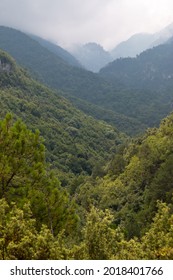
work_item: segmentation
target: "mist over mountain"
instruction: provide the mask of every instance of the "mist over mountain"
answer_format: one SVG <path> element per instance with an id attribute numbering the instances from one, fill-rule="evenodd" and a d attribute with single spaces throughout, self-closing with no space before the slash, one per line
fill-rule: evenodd
<path id="1" fill-rule="evenodd" d="M 0 27 L 0 48 L 1 48 L 11 54 L 16 60 L 20 64 L 30 70 L 31 73 L 38 79 L 45 82 L 48 86 L 60 89 L 64 91 L 70 92 L 74 94 L 79 97 L 88 96 L 88 86 L 90 89 L 90 94 L 92 94 L 94 99 L 93 91 L 105 91 L 104 85 L 106 82 L 100 78 L 100 77 L 93 73 L 81 68 L 72 66 L 64 60 L 58 55 L 49 50 L 41 45 L 36 41 L 29 36 L 24 33 L 14 29 L 5 27 Z"/>
<path id="2" fill-rule="evenodd" d="M 151 46 L 151 45 L 153 42 L 153 35 L 149 34 L 135 34 L 127 40 L 117 45 L 111 52 L 112 57 L 115 59 L 122 57 L 135 57 L 135 56 Z"/>
<path id="3" fill-rule="evenodd" d="M 47 49 L 61 58 L 66 62 L 72 66 L 81 67 L 82 67 L 80 63 L 75 59 L 75 57 L 66 50 L 63 48 L 49 41 L 34 35 L 28 34 L 29 36 L 39 43 L 39 44 Z"/>
<path id="4" fill-rule="evenodd" d="M 172 23 L 166 27 L 159 32 L 158 31 L 155 35 L 156 39 L 155 40 L 151 45 L 150 47 L 157 46 L 161 44 L 166 43 L 166 41 L 170 39 L 173 35 L 173 23 Z"/>
<path id="5" fill-rule="evenodd" d="M 129 40 L 124 41 L 119 44 L 110 52 L 112 57 L 115 59 L 122 57 L 122 58 L 127 57 L 134 57 L 144 51 L 148 49 L 166 42 L 167 40 L 173 36 L 173 23 L 163 29 L 159 32 L 153 34 L 149 34 L 145 33 L 135 34 L 128 39 Z"/>
<path id="6" fill-rule="evenodd" d="M 68 100 L 61 96 L 60 91 L 54 91 L 35 81 L 20 67 L 15 62 L 8 54 L 0 50 L 0 103 L 1 107 L 0 118 L 4 118 L 7 112 L 11 113 L 17 118 L 21 118 L 32 129 L 39 129 L 42 135 L 45 139 L 45 144 L 47 148 L 47 161 L 63 172 L 72 172 L 77 174 L 82 172 L 91 173 L 92 171 L 93 162 L 96 158 L 101 161 L 107 158 L 110 150 L 114 144 L 116 139 L 121 142 L 121 134 L 112 126 L 88 116 L 75 108 Z"/>
<path id="7" fill-rule="evenodd" d="M 160 36 L 160 41 L 167 37 L 166 42 L 146 50 L 135 57 L 119 58 L 108 64 L 97 73 L 82 68 L 74 58 L 62 48 L 40 38 L 31 37 L 24 33 L 10 28 L 0 27 L 0 200 L 0 226 L 1 232 L 0 259 L 5 260 L 115 260 L 173 260 L 173 230 L 172 226 L 173 216 L 173 115 L 172 111 L 173 105 L 173 38 L 168 35 Z M 102 47 L 90 42 L 86 48 L 95 65 L 98 57 L 105 54 Z M 151 269 L 150 274 L 163 274 L 162 267 Z M 124 274 L 136 274 L 132 268 L 120 270 Z M 147 45 L 150 39 L 147 35 L 141 38 L 141 43 Z M 141 35 L 133 36 L 134 49 Z M 144 269 L 143 275 L 150 272 Z"/>
<path id="8" fill-rule="evenodd" d="M 86 69 L 95 72 L 97 72 L 103 67 L 111 61 L 112 61 L 112 58 L 109 52 L 105 51 L 103 47 L 97 43 L 91 42 L 84 45 L 79 45 L 75 47 L 72 51 L 73 54 L 77 59 L 85 68 Z"/>
<path id="9" fill-rule="evenodd" d="M 105 51 L 101 45 L 94 43 L 88 43 L 84 45 L 78 45 L 72 49 L 72 53 L 76 58 L 84 67 L 86 69 L 95 72 L 97 72 L 107 64 L 118 58 L 123 57 L 121 58 L 130 57 L 134 57 L 144 51 L 153 47 L 164 43 L 173 36 L 173 23 L 172 23 L 160 31 L 154 34 L 144 33 L 135 34 L 127 40 L 120 43 L 114 48 L 110 51 Z"/>
<path id="10" fill-rule="evenodd" d="M 72 66 L 60 57 L 39 44 L 39 43 L 23 33 L 9 28 L 0 28 L 0 32 L 1 38 L 0 43 L 0 47 L 10 53 L 20 64 L 28 69 L 33 76 L 45 84 L 55 89 L 62 90 L 61 94 L 72 101 L 75 106 L 86 113 L 98 119 L 106 121 L 115 126 L 120 130 L 130 135 L 142 132 L 147 127 L 158 125 L 161 119 L 167 115 L 171 109 L 171 92 L 167 90 L 166 95 L 160 90 L 165 89 L 165 85 L 171 87 L 172 80 L 169 76 L 169 71 L 171 68 L 171 49 L 163 51 L 161 55 L 156 52 L 151 50 L 144 53 L 138 58 L 137 62 L 131 58 L 118 60 L 111 63 L 106 67 L 101 70 L 99 74 L 96 74 L 81 68 Z M 166 69 L 163 71 L 164 77 L 158 75 L 160 66 Z M 166 60 L 162 59 L 165 55 Z M 141 68 L 145 65 L 145 69 Z"/>
<path id="11" fill-rule="evenodd" d="M 89 112 L 90 115 L 101 120 L 107 120 L 108 122 L 124 132 L 131 134 L 138 133 L 145 129 L 146 126 L 142 124 L 138 120 L 124 116 L 124 114 L 119 114 L 109 109 L 106 109 L 100 98 L 104 97 L 109 93 L 114 94 L 115 90 L 112 85 L 97 75 L 91 72 L 81 68 L 72 66 L 56 54 L 50 51 L 46 48 L 42 46 L 32 38 L 20 31 L 10 28 L 0 27 L 0 48 L 10 53 L 16 60 L 19 64 L 28 69 L 33 77 L 54 89 L 62 90 L 61 94 L 67 98 L 76 97 L 72 98 L 74 106 L 76 106 L 85 112 Z M 100 105 L 91 110 L 91 103 Z M 88 105 L 84 105 L 82 100 L 88 101 Z"/>

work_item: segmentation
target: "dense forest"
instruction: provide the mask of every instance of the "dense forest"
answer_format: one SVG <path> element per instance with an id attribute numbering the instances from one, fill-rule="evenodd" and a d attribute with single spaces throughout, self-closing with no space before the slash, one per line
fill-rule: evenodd
<path id="1" fill-rule="evenodd" d="M 123 149 L 122 153 L 118 152 L 105 168 L 105 175 L 76 178 L 71 185 L 64 188 L 53 171 L 49 169 L 45 159 L 45 150 L 42 139 L 37 132 L 30 131 L 20 120 L 14 122 L 9 114 L 0 124 L 0 175 L 0 194 L 1 198 L 0 209 L 0 224 L 1 232 L 0 259 L 173 259 L 173 239 L 172 224 L 173 220 L 172 195 L 172 149 L 173 115 L 163 121 L 159 129 L 154 129 L 148 132 L 143 138 L 136 140 Z"/>
<path id="2" fill-rule="evenodd" d="M 59 259 L 64 260 L 81 259 L 154 259 L 165 260 L 173 258 L 173 185 L 172 180 L 173 148 L 173 114 L 171 113 L 161 121 L 158 127 L 149 128 L 144 132 L 133 138 L 118 130 L 113 123 L 99 120 L 89 111 L 105 112 L 103 107 L 97 108 L 97 104 L 91 104 L 71 96 L 69 100 L 65 98 L 68 94 L 56 89 L 51 89 L 33 79 L 27 71 L 16 64 L 15 60 L 7 53 L 0 51 L 0 193 L 0 259 L 5 260 L 38 260 Z M 105 109 L 108 117 L 116 119 L 116 115 L 111 111 Z M 79 68 L 75 71 L 85 71 Z M 84 110 L 78 110 L 82 105 Z M 78 109 L 74 105 L 78 103 Z"/>
<path id="3" fill-rule="evenodd" d="M 50 47 L 46 45 L 43 46 L 29 36 L 12 28 L 0 27 L 0 48 L 12 55 L 21 66 L 27 68 L 32 76 L 46 85 L 57 90 L 61 90 L 61 95 L 69 99 L 70 99 L 74 106 L 93 117 L 98 119 L 103 120 L 116 127 L 121 131 L 131 136 L 144 132 L 147 127 L 158 126 L 162 118 L 166 116 L 170 112 L 172 101 L 169 91 L 168 92 L 168 97 L 164 99 L 163 94 L 153 91 L 152 92 L 148 89 L 143 90 L 129 87 L 126 86 L 125 81 L 120 80 L 119 78 L 113 77 L 113 81 L 107 80 L 107 76 L 103 78 L 102 71 L 98 74 L 93 73 L 84 69 L 78 67 L 74 67 L 69 63 L 63 59 L 63 56 L 58 56 L 56 51 L 50 51 Z"/>

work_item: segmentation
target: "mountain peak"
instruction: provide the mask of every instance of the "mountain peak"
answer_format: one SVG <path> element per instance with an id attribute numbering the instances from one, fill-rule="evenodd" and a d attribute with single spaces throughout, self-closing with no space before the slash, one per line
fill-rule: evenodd
<path id="1" fill-rule="evenodd" d="M 104 48 L 99 44 L 94 42 L 89 42 L 84 45 L 82 46 L 89 49 L 93 51 L 99 51 L 97 50 L 104 51 L 105 52 Z"/>
<path id="2" fill-rule="evenodd" d="M 98 71 L 112 60 L 112 59 L 109 52 L 105 51 L 103 47 L 101 45 L 94 42 L 89 42 L 85 44 L 77 47 L 73 52 L 73 54 L 77 59 L 86 69 L 94 72 L 98 72 Z"/>
<path id="3" fill-rule="evenodd" d="M 173 23 L 171 23 L 159 32 L 153 34 L 147 33 L 138 33 L 131 36 L 131 37 L 117 45 L 111 52 L 112 57 L 115 59 L 122 57 L 122 58 L 129 57 L 134 57 L 142 52 L 155 46 L 157 46 L 164 43 L 173 36 Z"/>

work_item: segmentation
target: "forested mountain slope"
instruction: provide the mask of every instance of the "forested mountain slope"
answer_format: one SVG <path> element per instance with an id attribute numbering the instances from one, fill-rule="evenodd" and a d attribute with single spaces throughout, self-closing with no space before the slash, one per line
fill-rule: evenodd
<path id="1" fill-rule="evenodd" d="M 163 121 L 159 129 L 150 130 L 144 137 L 136 140 L 115 156 L 106 168 L 106 177 L 87 178 L 85 183 L 73 185 L 73 197 L 68 194 L 66 190 L 61 187 L 59 181 L 49 170 L 45 162 L 43 139 L 39 137 L 38 132 L 32 132 L 20 121 L 14 122 L 9 114 L 0 123 L 0 214 L 1 239 L 0 248 L 0 259 L 7 260 L 53 260 L 84 259 L 95 260 L 114 259 L 130 260 L 135 259 L 172 260 L 173 254 L 173 236 L 172 225 L 173 217 L 172 194 L 172 153 L 173 115 Z M 155 273 L 159 274 L 163 272 L 160 267 Z"/>
<path id="2" fill-rule="evenodd" d="M 170 206 L 171 213 L 173 213 L 173 206 L 172 202 L 173 188 L 172 175 L 173 171 L 173 143 L 172 139 L 173 135 L 173 114 L 172 114 L 162 121 L 160 127 L 158 128 L 149 129 L 143 137 L 135 139 L 127 146 L 120 148 L 119 153 L 116 154 L 105 168 L 106 176 L 101 178 L 91 179 L 77 190 L 78 194 L 77 198 L 78 203 L 84 207 L 87 208 L 91 201 L 97 207 L 103 210 L 110 209 L 114 216 L 114 226 L 120 225 L 128 239 L 133 238 L 137 235 L 140 239 L 148 229 L 157 210 L 157 201 L 161 201 Z M 161 236 L 159 236 L 160 247 L 161 249 Z M 172 252 L 172 244 L 170 247 L 170 253 Z"/>
<path id="3" fill-rule="evenodd" d="M 118 65 L 115 72 L 110 72 L 113 74 L 104 74 L 105 69 L 100 72 L 100 76 L 91 72 L 76 67 L 72 67 L 56 55 L 46 49 L 28 36 L 18 31 L 12 29 L 0 27 L 0 46 L 9 51 L 9 53 L 13 54 L 16 60 L 30 70 L 32 74 L 46 84 L 57 89 L 66 90 L 65 97 L 73 99 L 73 104 L 79 106 L 80 109 L 84 108 L 84 112 L 90 112 L 90 115 L 103 120 L 109 121 L 110 124 L 118 125 L 118 129 L 131 135 L 139 133 L 147 127 L 159 125 L 160 120 L 168 114 L 172 109 L 172 99 L 171 88 L 172 80 L 170 72 L 165 69 L 171 69 L 171 49 L 168 44 L 169 51 L 164 51 L 165 46 L 161 46 L 142 54 L 135 60 L 131 59 L 119 60 L 109 65 Z M 83 100 L 88 101 L 84 105 L 80 102 Z M 164 71 L 160 72 L 157 67 L 161 67 Z M 158 49 L 162 51 L 162 55 L 158 54 Z M 93 107 L 88 104 L 90 103 L 98 106 Z M 144 66 L 146 67 L 145 71 L 141 70 Z M 161 89 L 168 88 L 166 92 Z M 164 55 L 167 60 L 162 60 Z M 91 111 L 90 107 L 95 108 Z"/>
<path id="4" fill-rule="evenodd" d="M 126 85 L 132 88 L 138 88 L 154 90 L 160 91 L 170 89 L 173 85 L 173 66 L 172 62 L 173 58 L 173 43 L 170 39 L 168 42 L 164 44 L 145 51 L 135 58 L 130 58 L 118 59 L 111 63 L 105 67 L 100 71 L 100 75 L 108 80 L 113 82 L 117 79 L 121 81 Z"/>
<path id="5" fill-rule="evenodd" d="M 146 126 L 136 119 L 124 117 L 123 111 L 120 115 L 115 111 L 111 111 L 109 107 L 107 112 L 107 104 L 104 104 L 104 100 L 108 93 L 115 94 L 119 92 L 97 75 L 91 72 L 71 66 L 61 59 L 60 57 L 46 49 L 37 42 L 22 32 L 6 27 L 0 27 L 0 48 L 10 53 L 16 60 L 20 64 L 29 69 L 33 76 L 51 87 L 67 91 L 65 96 L 70 98 L 74 95 L 73 101 L 75 105 L 79 106 L 79 102 L 81 104 L 80 109 L 84 107 L 80 101 L 75 98 L 85 99 L 84 100 L 90 103 L 98 104 L 101 108 L 102 113 L 100 113 L 100 108 L 95 107 L 92 111 L 89 104 L 85 106 L 85 112 L 90 111 L 90 115 L 102 120 L 108 121 L 119 129 L 131 135 L 138 133 L 144 130 Z M 61 95 L 64 95 L 63 91 Z M 119 87 L 118 82 L 117 85 Z"/>
<path id="6" fill-rule="evenodd" d="M 34 35 L 30 35 L 29 33 L 29 36 L 39 43 L 39 44 L 47 49 L 61 58 L 66 62 L 71 65 L 74 66 L 78 67 L 82 67 L 81 65 L 74 56 L 64 49 L 57 45 L 49 41 Z"/>
<path id="7" fill-rule="evenodd" d="M 131 141 L 117 131 L 111 126 L 87 116 L 77 110 L 66 100 L 53 91 L 31 79 L 25 71 L 17 66 L 14 60 L 1 50 L 0 55 L 0 104 L 1 108 L 0 135 L 0 215 L 1 240 L 0 247 L 0 259 L 7 260 L 44 259 L 87 259 L 91 260 L 100 259 L 173 259 L 173 231 L 172 227 L 173 215 L 172 195 L 173 191 L 172 179 L 173 151 L 173 114 L 163 120 L 159 128 L 149 129 L 146 134 Z M 61 179 L 66 180 L 67 173 L 73 173 L 73 178 L 67 182 L 66 187 L 62 187 L 56 174 L 62 172 Z M 26 126 L 18 117 L 25 121 L 30 130 Z M 46 156 L 43 137 L 47 148 Z M 38 128 L 41 133 L 39 137 Z"/>
<path id="8" fill-rule="evenodd" d="M 173 66 L 172 62 L 173 58 L 173 43 L 171 39 L 170 41 L 163 45 L 145 51 L 135 58 L 130 58 L 118 59 L 111 63 L 100 71 L 100 76 L 104 77 L 108 81 L 116 85 L 116 81 L 119 80 L 119 82 L 124 84 L 124 89 L 119 91 L 121 92 L 115 101 L 115 96 L 109 96 L 107 100 L 118 113 L 122 113 L 125 109 L 123 105 L 126 99 L 126 113 L 128 116 L 135 117 L 142 122 L 146 122 L 148 126 L 156 125 L 162 118 L 172 111 L 172 103 L 173 97 L 172 93 L 173 83 Z"/>
<path id="9" fill-rule="evenodd" d="M 12 59 L 8 55 L 1 51 L 0 54 L 0 102 L 1 108 L 0 117 L 3 118 L 7 112 L 13 113 L 15 117 L 20 117 L 31 129 L 39 129 L 42 135 L 45 139 L 45 144 L 47 148 L 47 160 L 53 165 L 66 172 L 72 172 L 76 174 L 83 172 L 91 175 L 95 162 L 103 161 L 108 158 L 111 150 L 115 147 L 116 143 L 121 142 L 123 138 L 117 130 L 111 126 L 105 123 L 97 121 L 78 110 L 68 101 L 56 92 L 49 89 L 30 78 L 23 69 L 19 68 Z"/>
<path id="10" fill-rule="evenodd" d="M 21 32 L 11 28 L 4 27 L 0 27 L 0 48 L 6 51 L 15 58 L 17 62 L 31 71 L 35 75 L 34 77 L 39 79 L 48 85 L 48 86 L 67 91 L 81 98 L 89 98 L 95 100 L 99 94 L 104 94 L 111 89 L 110 88 L 109 84 L 99 77 L 91 72 L 71 66 L 61 58 L 47 49 L 40 45 L 39 43 L 32 39 L 27 35 Z"/>

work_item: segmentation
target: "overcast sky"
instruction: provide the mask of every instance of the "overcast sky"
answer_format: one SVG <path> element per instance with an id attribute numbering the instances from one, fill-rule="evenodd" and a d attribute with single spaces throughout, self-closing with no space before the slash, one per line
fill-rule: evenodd
<path id="1" fill-rule="evenodd" d="M 3 25 L 12 27 L 44 37 L 57 43 L 61 46 L 67 48 L 73 44 L 78 43 L 96 42 L 100 44 L 106 49 L 110 49 L 114 47 L 120 42 L 127 39 L 133 34 L 141 32 L 147 32 L 151 33 L 156 32 L 173 22 L 173 0 L 0 0 L 0 25 Z"/>

